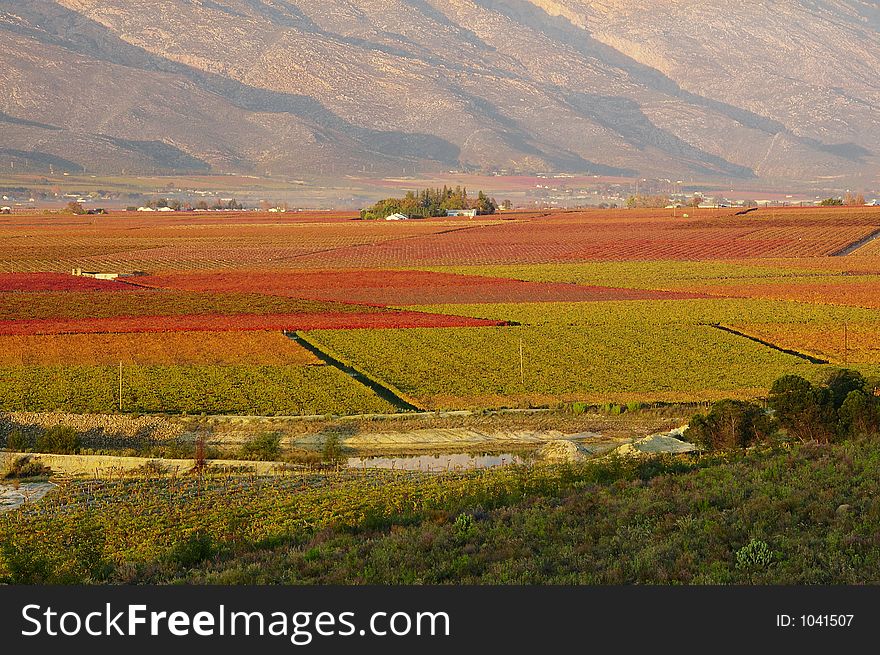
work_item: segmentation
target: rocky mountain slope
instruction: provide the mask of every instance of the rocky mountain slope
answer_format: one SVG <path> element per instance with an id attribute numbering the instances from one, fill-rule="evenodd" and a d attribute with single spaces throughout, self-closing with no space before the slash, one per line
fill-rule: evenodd
<path id="1" fill-rule="evenodd" d="M 822 178 L 875 181 L 880 139 L 880 12 L 875 3 L 856 0 L 752 0 L 740 3 L 705 0 L 173 0 L 145 3 L 128 0 L 0 0 L 0 166 L 110 173 L 184 170 L 320 176 L 407 174 L 450 169 L 571 172 L 730 179 L 803 180 Z"/>

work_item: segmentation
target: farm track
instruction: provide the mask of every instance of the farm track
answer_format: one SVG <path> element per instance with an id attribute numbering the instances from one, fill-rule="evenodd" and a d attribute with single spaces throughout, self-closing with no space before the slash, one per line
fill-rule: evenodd
<path id="1" fill-rule="evenodd" d="M 855 242 L 836 252 L 830 255 L 834 257 L 840 257 L 849 255 L 853 253 L 877 239 L 880 238 L 880 228 L 865 237 Z"/>
<path id="2" fill-rule="evenodd" d="M 416 406 L 400 396 L 392 389 L 353 367 L 345 364 L 334 357 L 308 338 L 301 332 L 284 332 L 284 335 L 313 354 L 327 365 L 334 367 L 368 388 L 379 397 L 405 412 L 411 412 L 424 411 L 424 408 Z"/>
<path id="3" fill-rule="evenodd" d="M 830 362 L 795 350 L 786 349 L 767 341 L 719 324 L 713 324 L 711 327 L 749 340 L 775 350 L 810 362 L 810 363 L 822 365 L 830 364 Z"/>

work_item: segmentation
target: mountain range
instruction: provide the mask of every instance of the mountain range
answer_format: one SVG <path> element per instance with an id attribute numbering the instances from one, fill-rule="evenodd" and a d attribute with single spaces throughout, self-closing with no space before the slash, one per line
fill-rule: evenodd
<path id="1" fill-rule="evenodd" d="M 857 0 L 597 0 L 154 0 L 0 0 L 0 167 L 34 171 L 67 170 L 106 174 L 205 172 L 325 177 L 402 175 L 451 170 L 522 173 L 570 172 L 600 175 L 782 182 L 836 179 L 855 186 L 877 183 L 880 143 L 880 12 L 877 3 Z"/>

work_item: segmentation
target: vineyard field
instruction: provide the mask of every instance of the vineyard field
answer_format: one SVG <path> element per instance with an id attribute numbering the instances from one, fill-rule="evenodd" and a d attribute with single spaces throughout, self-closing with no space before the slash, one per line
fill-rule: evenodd
<path id="1" fill-rule="evenodd" d="M 200 331 L 207 332 L 228 331 L 233 332 L 256 331 L 289 331 L 315 329 L 373 329 L 419 327 L 452 327 L 497 325 L 504 322 L 440 314 L 389 310 L 381 312 L 332 312 L 285 314 L 250 314 L 232 315 L 212 314 L 204 315 L 196 314 L 172 316 L 124 316 L 96 319 L 45 319 L 0 321 L 0 336 L 21 335 L 102 334 L 110 333 L 164 333 L 182 331 L 187 332 Z"/>
<path id="2" fill-rule="evenodd" d="M 133 293 L 109 294 L 83 293 L 79 292 L 24 294 L 12 293 L 0 294 L 0 320 L 96 319 L 122 317 L 155 316 L 222 315 L 313 314 L 326 312 L 339 313 L 348 312 L 355 313 L 380 312 L 378 308 L 269 296 L 251 293 L 213 293 L 138 291 Z"/>
<path id="3" fill-rule="evenodd" d="M 803 259 L 763 260 L 758 264 L 750 260 L 700 261 L 686 261 L 588 262 L 574 263 L 448 267 L 433 267 L 428 270 L 478 276 L 493 276 L 527 281 L 602 286 L 665 291 L 689 291 L 704 293 L 711 290 L 715 295 L 724 294 L 725 288 L 739 285 L 812 284 L 845 284 L 870 279 L 880 273 L 880 261 L 844 258 L 801 258 Z"/>
<path id="4" fill-rule="evenodd" d="M 488 302 L 592 302 L 610 300 L 699 297 L 703 294 L 688 292 L 672 292 L 546 282 L 531 282 L 501 277 L 489 277 L 425 271 L 364 269 L 351 270 L 302 271 L 285 275 L 274 273 L 201 273 L 154 276 L 143 279 L 142 284 L 156 288 L 229 294 L 258 291 L 263 294 L 313 300 L 388 305 L 405 305 Z"/>
<path id="5" fill-rule="evenodd" d="M 279 332 L 179 332 L 162 334 L 150 333 L 69 334 L 53 336 L 0 336 L 0 366 L 72 366 L 81 365 L 112 366 L 121 362 L 127 365 L 237 365 L 282 366 L 316 365 L 320 362 L 314 355 Z"/>
<path id="6" fill-rule="evenodd" d="M 129 411 L 195 411 L 274 415 L 307 412 L 359 413 L 389 407 L 364 380 L 433 408 L 555 406 L 562 402 L 626 400 L 669 401 L 762 396 L 768 383 L 785 372 L 821 370 L 796 353 L 839 364 L 837 328 L 844 322 L 854 325 L 852 348 L 843 358 L 865 367 L 876 365 L 871 326 L 880 324 L 880 259 L 867 247 L 842 255 L 880 227 L 880 209 L 763 209 L 739 216 L 735 209 L 534 211 L 468 219 L 430 219 L 395 222 L 355 220 L 355 213 L 184 212 L 150 216 L 128 212 L 102 216 L 14 215 L 0 217 L 0 358 L 10 406 L 113 412 L 112 366 L 131 367 Z M 309 353 L 280 333 L 305 331 L 328 351 Z M 119 282 L 106 282 L 68 275 L 72 268 L 125 275 Z M 719 326 L 739 327 L 753 339 L 724 332 Z M 520 338 L 525 362 L 520 372 Z"/>
<path id="7" fill-rule="evenodd" d="M 694 286 L 691 290 L 712 295 L 721 295 L 748 298 L 764 298 L 778 300 L 788 300 L 806 303 L 828 305 L 839 305 L 868 308 L 880 309 L 880 276 L 864 276 L 859 278 L 840 281 L 818 280 L 808 283 L 771 284 L 735 284 L 713 287 Z"/>
<path id="8" fill-rule="evenodd" d="M 781 324 L 767 323 L 761 324 L 747 323 L 730 326 L 736 330 L 786 349 L 796 350 L 838 365 L 867 364 L 880 365 L 880 323 L 848 323 L 837 322 L 826 324 Z"/>
<path id="9" fill-rule="evenodd" d="M 611 329 L 621 326 L 706 325 L 743 323 L 747 321 L 754 323 L 829 324 L 844 322 L 880 322 L 880 311 L 866 308 L 826 305 L 818 305 L 787 301 L 719 298 L 717 299 L 625 301 L 590 304 L 574 303 L 534 303 L 420 306 L 415 308 L 426 312 L 447 313 L 520 323 L 526 325 L 548 325 L 601 326 Z"/>
<path id="10" fill-rule="evenodd" d="M 68 292 L 75 291 L 79 292 L 88 291 L 131 291 L 137 288 L 122 282 L 110 280 L 100 280 L 88 277 L 70 275 L 65 273 L 0 273 L 0 294 L 7 292 Z"/>
<path id="11" fill-rule="evenodd" d="M 313 339 L 433 409 L 508 405 L 527 406 L 561 400 L 590 400 L 594 402 L 640 400 L 690 401 L 726 395 L 758 396 L 782 373 L 812 374 L 814 367 L 802 360 L 708 326 L 656 325 L 648 333 L 637 325 L 618 324 L 612 331 L 603 326 L 570 326 L 554 325 L 440 330 L 346 331 L 317 331 L 309 334 Z M 524 366 L 520 369 L 520 347 Z"/>
<path id="12" fill-rule="evenodd" d="M 247 366 L 123 366 L 122 410 L 131 413 L 190 413 L 261 415 L 295 415 L 387 413 L 395 408 L 335 368 L 324 366 Z M 116 412 L 119 406 L 118 389 L 119 372 L 116 366 L 18 366 L 0 368 L 0 411 L 52 412 L 57 411 L 90 414 Z"/>

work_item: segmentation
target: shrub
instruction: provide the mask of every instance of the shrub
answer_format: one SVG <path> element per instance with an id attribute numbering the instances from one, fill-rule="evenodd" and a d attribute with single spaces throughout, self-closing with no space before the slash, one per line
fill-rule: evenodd
<path id="1" fill-rule="evenodd" d="M 51 468 L 29 454 L 16 458 L 7 465 L 2 476 L 7 479 L 20 479 L 49 476 L 52 472 Z"/>
<path id="2" fill-rule="evenodd" d="M 836 410 L 840 408 L 850 393 L 854 391 L 861 391 L 865 389 L 867 383 L 865 379 L 859 372 L 846 369 L 836 369 L 829 372 L 824 378 L 821 383 L 822 387 L 827 387 L 830 393 L 830 399 Z"/>
<path id="3" fill-rule="evenodd" d="M 165 560 L 179 567 L 188 568 L 200 563 L 212 557 L 217 551 L 213 538 L 205 530 L 197 530 L 181 540 L 174 543 L 166 555 Z"/>
<path id="4" fill-rule="evenodd" d="M 164 476 L 170 472 L 169 467 L 156 460 L 151 460 L 138 467 L 128 470 L 125 474 L 132 477 L 137 477 L 141 476 L 146 477 L 160 477 Z"/>
<path id="5" fill-rule="evenodd" d="M 338 437 L 335 435 L 329 435 L 324 443 L 322 451 L 322 461 L 326 463 L 337 463 L 343 458 L 342 449 Z"/>
<path id="6" fill-rule="evenodd" d="M 280 434 L 274 433 L 263 433 L 250 438 L 241 446 L 241 458 L 262 461 L 276 461 L 280 459 L 281 453 L 281 438 Z"/>
<path id="7" fill-rule="evenodd" d="M 790 435 L 804 442 L 811 441 L 825 443 L 833 441 L 836 433 L 837 421 L 832 391 L 826 387 L 815 387 L 807 380 L 799 376 L 789 375 L 778 379 L 772 386 L 768 398 L 768 405 L 775 413 L 777 419 Z"/>
<path id="8" fill-rule="evenodd" d="M 473 531 L 475 524 L 474 516 L 470 514 L 460 514 L 456 519 L 453 525 L 453 528 L 459 538 L 467 538 Z"/>
<path id="9" fill-rule="evenodd" d="M 612 403 L 605 403 L 599 408 L 603 413 L 608 414 L 613 416 L 617 416 L 621 414 L 625 411 L 624 407 L 618 404 Z"/>
<path id="10" fill-rule="evenodd" d="M 753 538 L 751 541 L 736 552 L 737 566 L 738 569 L 748 571 L 756 571 L 765 570 L 773 564 L 774 558 L 774 554 L 767 543 Z"/>
<path id="11" fill-rule="evenodd" d="M 588 407 L 587 403 L 581 402 L 574 402 L 569 405 L 569 410 L 572 414 L 579 415 L 586 413 Z"/>
<path id="12" fill-rule="evenodd" d="M 869 396 L 862 390 L 853 390 L 846 397 L 838 411 L 838 433 L 845 438 L 852 438 L 880 434 L 880 399 L 873 395 Z"/>
<path id="13" fill-rule="evenodd" d="M 27 452 L 31 450 L 32 446 L 32 440 L 25 435 L 22 431 L 17 429 L 11 431 L 8 435 L 6 441 L 6 449 L 11 451 L 20 452 Z"/>
<path id="14" fill-rule="evenodd" d="M 37 437 L 35 448 L 36 452 L 60 454 L 79 454 L 81 447 L 79 436 L 74 428 L 66 426 L 54 426 L 42 434 Z"/>
<path id="15" fill-rule="evenodd" d="M 685 439 L 708 450 L 718 450 L 747 447 L 767 441 L 775 431 L 772 421 L 761 407 L 751 402 L 734 400 L 724 400 L 714 403 L 708 415 L 698 414 L 692 418 L 689 429 L 684 434 Z"/>

